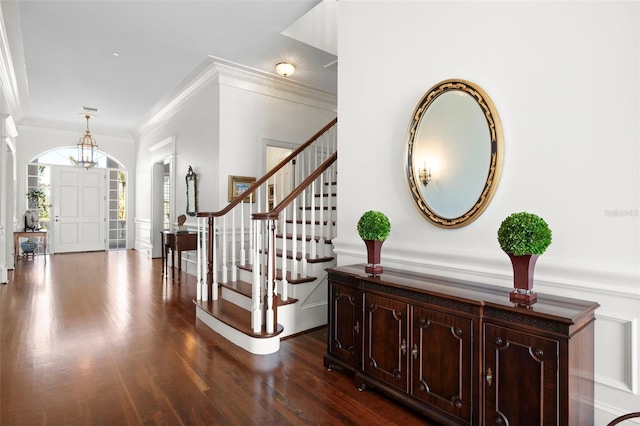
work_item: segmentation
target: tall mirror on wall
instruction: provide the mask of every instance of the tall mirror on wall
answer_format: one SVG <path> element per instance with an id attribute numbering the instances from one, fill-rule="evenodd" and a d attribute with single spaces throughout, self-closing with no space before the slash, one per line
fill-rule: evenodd
<path id="1" fill-rule="evenodd" d="M 494 193 L 500 177 L 503 155 L 503 138 L 501 124 L 496 110 L 488 95 L 477 85 L 466 80 L 452 79 L 440 82 L 427 91 L 416 107 L 411 117 L 405 140 L 405 175 L 413 201 L 424 217 L 434 225 L 447 228 L 455 228 L 467 225 L 477 218 L 486 208 Z"/>
<path id="2" fill-rule="evenodd" d="M 197 176 L 190 165 L 186 176 L 187 204 L 186 213 L 191 216 L 196 216 L 197 210 L 197 184 L 196 186 Z"/>

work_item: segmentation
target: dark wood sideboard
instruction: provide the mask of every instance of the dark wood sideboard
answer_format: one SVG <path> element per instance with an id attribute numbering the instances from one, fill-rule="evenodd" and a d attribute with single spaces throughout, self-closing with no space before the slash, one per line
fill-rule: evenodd
<path id="1" fill-rule="evenodd" d="M 386 268 L 381 276 L 371 277 L 364 272 L 364 264 L 329 268 L 328 350 L 323 363 L 329 370 L 340 367 L 354 373 L 356 386 L 361 390 L 371 387 L 394 398 L 440 423 L 450 425 L 594 425 L 593 397 L 594 341 L 595 310 L 600 306 L 595 302 L 538 294 L 538 302 L 529 307 L 517 306 L 509 301 L 510 289 Z"/>
<path id="2" fill-rule="evenodd" d="M 172 267 L 172 278 L 175 278 L 175 271 L 176 265 L 178 270 L 178 280 L 181 280 L 182 251 L 197 250 L 197 238 L 198 234 L 195 232 L 182 232 L 162 231 L 163 263 L 163 274 L 168 275 L 168 252 L 171 251 Z M 178 263 L 175 262 L 175 257 L 176 251 L 178 256 Z"/>

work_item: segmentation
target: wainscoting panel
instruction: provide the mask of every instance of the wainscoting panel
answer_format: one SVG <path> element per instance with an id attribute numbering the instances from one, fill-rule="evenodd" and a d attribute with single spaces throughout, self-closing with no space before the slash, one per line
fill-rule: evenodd
<path id="1" fill-rule="evenodd" d="M 597 313 L 596 318 L 596 337 L 598 343 L 595 348 L 596 364 L 598 368 L 595 374 L 596 383 L 622 391 L 637 394 L 638 390 L 637 382 L 638 370 L 637 360 L 634 354 L 638 346 L 637 318 L 624 318 L 614 314 L 607 314 Z"/>
<path id="2" fill-rule="evenodd" d="M 135 232 L 134 237 L 134 249 L 143 253 L 148 257 L 152 256 L 151 255 L 151 250 L 152 246 L 151 239 L 151 224 L 150 220 L 146 219 L 137 219 L 137 217 L 134 221 Z"/>

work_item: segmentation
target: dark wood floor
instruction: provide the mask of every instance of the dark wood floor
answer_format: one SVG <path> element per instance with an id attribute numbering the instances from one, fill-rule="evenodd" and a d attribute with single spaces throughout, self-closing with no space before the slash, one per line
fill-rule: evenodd
<path id="1" fill-rule="evenodd" d="M 352 375 L 338 371 L 327 372 L 323 367 L 322 357 L 326 349 L 326 328 L 282 341 L 280 353 L 264 356 L 252 355 L 228 342 L 195 319 L 195 280 L 185 274 L 181 284 L 162 277 L 160 258 L 152 261 L 132 250 L 58 255 L 18 262 L 9 284 L 0 286 L 0 425 L 126 425 L 149 424 L 178 425 L 247 425 L 324 424 L 390 425 L 432 424 L 423 417 L 374 391 L 359 392 L 354 385 Z"/>

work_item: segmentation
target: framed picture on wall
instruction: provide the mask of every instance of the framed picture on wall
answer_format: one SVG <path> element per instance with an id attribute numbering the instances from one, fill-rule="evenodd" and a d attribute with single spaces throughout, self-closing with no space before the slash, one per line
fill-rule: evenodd
<path id="1" fill-rule="evenodd" d="M 228 201 L 230 202 L 237 197 L 243 194 L 256 181 L 256 177 L 238 176 L 229 175 L 228 180 Z M 254 194 L 250 194 L 252 195 L 244 202 L 255 202 Z"/>

